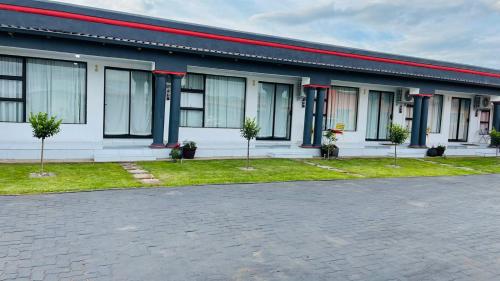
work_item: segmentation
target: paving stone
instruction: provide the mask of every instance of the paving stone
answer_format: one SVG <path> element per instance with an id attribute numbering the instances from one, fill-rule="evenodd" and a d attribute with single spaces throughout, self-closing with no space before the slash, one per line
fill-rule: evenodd
<path id="1" fill-rule="evenodd" d="M 148 174 L 149 172 L 145 170 L 139 169 L 135 169 L 131 170 L 128 170 L 129 173 L 134 174 Z"/>
<path id="2" fill-rule="evenodd" d="M 155 178 L 150 174 L 133 174 L 133 177 L 137 179 L 148 179 Z"/>
<path id="3" fill-rule="evenodd" d="M 500 225 L 497 220 L 500 215 L 500 174 L 478 176 L 390 179 L 372 179 L 314 182 L 296 182 L 264 184 L 121 190 L 28 196 L 0 196 L 0 280 L 256 280 L 500 280 Z"/>
<path id="4" fill-rule="evenodd" d="M 140 182 L 144 184 L 160 184 L 161 182 L 160 180 L 156 179 L 140 179 Z"/>

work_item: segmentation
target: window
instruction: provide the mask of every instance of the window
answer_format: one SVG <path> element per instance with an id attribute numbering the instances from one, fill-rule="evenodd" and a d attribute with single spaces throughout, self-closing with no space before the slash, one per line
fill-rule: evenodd
<path id="1" fill-rule="evenodd" d="M 244 115 L 246 79 L 242 78 L 211 75 L 191 74 L 185 76 L 182 83 L 181 104 L 181 120 L 180 125 L 186 127 L 236 128 L 241 128 L 243 123 Z"/>
<path id="2" fill-rule="evenodd" d="M 325 111 L 327 115 L 327 128 L 337 128 L 337 125 L 342 124 L 344 125 L 344 131 L 356 131 L 357 115 L 357 104 L 358 102 L 359 88 L 343 87 L 334 86 L 328 95 L 327 102 L 327 111 Z"/>
<path id="3" fill-rule="evenodd" d="M 392 124 L 393 119 L 393 115 L 394 93 L 390 92 L 373 91 L 369 91 L 368 102 L 367 121 L 366 136 L 366 140 L 373 141 L 388 140 L 389 136 L 389 129 Z"/>
<path id="4" fill-rule="evenodd" d="M 440 133 L 441 131 L 442 107 L 443 109 L 443 95 L 434 95 L 430 98 L 429 102 L 428 121 L 428 126 L 430 129 L 430 133 Z"/>
<path id="5" fill-rule="evenodd" d="M 204 103 L 204 89 L 205 79 L 204 75 L 196 74 L 188 74 L 182 79 L 181 92 L 181 111 L 180 126 L 187 127 L 203 127 Z"/>
<path id="6" fill-rule="evenodd" d="M 22 58 L 10 57 L 2 57 L 0 59 L 0 121 L 5 122 L 24 122 L 24 113 L 25 97 L 23 88 L 24 82 L 23 69 L 24 71 L 24 62 Z"/>
<path id="7" fill-rule="evenodd" d="M 52 116 L 62 119 L 64 123 L 81 124 L 86 123 L 86 63 L 44 59 L 0 56 L 0 121 L 13 122 L 25 122 L 30 113 L 45 112 Z"/>
<path id="8" fill-rule="evenodd" d="M 292 100 L 292 86 L 293 85 L 261 82 L 259 84 L 257 120 L 258 124 L 261 129 L 258 135 L 258 139 L 290 139 L 291 112 Z"/>
<path id="9" fill-rule="evenodd" d="M 106 68 L 105 73 L 105 99 L 104 122 L 104 135 L 107 137 L 127 137 L 131 136 L 138 137 L 150 137 L 152 134 L 152 120 L 153 116 L 152 109 L 153 104 L 152 83 L 152 76 L 150 72 L 144 71 Z"/>
<path id="10" fill-rule="evenodd" d="M 480 114 L 480 135 L 487 135 L 489 134 L 490 120 L 490 110 L 482 110 Z"/>

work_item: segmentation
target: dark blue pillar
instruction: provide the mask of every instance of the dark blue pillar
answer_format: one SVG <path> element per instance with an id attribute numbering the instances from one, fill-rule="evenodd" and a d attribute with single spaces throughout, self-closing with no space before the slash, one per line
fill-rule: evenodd
<path id="1" fill-rule="evenodd" d="M 164 148 L 164 131 L 165 109 L 166 85 L 166 75 L 153 72 L 155 79 L 155 90 L 154 95 L 155 104 L 154 102 L 153 137 L 153 142 L 150 147 L 155 148 Z"/>
<path id="2" fill-rule="evenodd" d="M 324 102 L 326 93 L 326 89 L 324 88 L 318 88 L 317 91 L 316 105 L 315 114 L 314 135 L 313 146 L 318 147 L 320 147 L 322 142 L 323 128 L 323 124 Z"/>
<path id="3" fill-rule="evenodd" d="M 494 107 L 493 120 L 493 128 L 495 128 L 495 130 L 500 132 L 500 102 L 493 102 Z"/>
<path id="4" fill-rule="evenodd" d="M 303 137 L 303 141 L 302 146 L 304 147 L 308 147 L 312 146 L 311 136 L 312 134 L 313 111 L 315 92 L 315 88 L 310 87 L 306 87 L 305 90 L 306 97 L 305 104 L 304 126 Z"/>
<path id="5" fill-rule="evenodd" d="M 419 146 L 422 147 L 426 147 L 427 130 L 429 102 L 430 98 L 429 96 L 423 96 L 422 99 L 421 114 L 420 125 L 419 142 Z"/>
<path id="6" fill-rule="evenodd" d="M 422 97 L 414 94 L 413 98 L 414 100 L 412 125 L 411 134 L 410 147 L 419 147 L 420 124 L 421 116 L 422 101 Z"/>
<path id="7" fill-rule="evenodd" d="M 181 85 L 182 75 L 173 74 L 171 77 L 171 89 L 170 110 L 169 121 L 168 140 L 167 147 L 173 147 L 178 144 L 179 131 L 180 117 Z"/>

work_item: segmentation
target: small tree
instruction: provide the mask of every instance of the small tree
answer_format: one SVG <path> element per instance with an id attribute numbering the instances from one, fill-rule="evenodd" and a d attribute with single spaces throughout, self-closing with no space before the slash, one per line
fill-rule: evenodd
<path id="1" fill-rule="evenodd" d="M 258 126 L 256 121 L 255 118 L 246 118 L 243 125 L 242 129 L 240 130 L 241 134 L 241 136 L 247 140 L 247 156 L 246 167 L 248 170 L 249 166 L 249 161 L 250 141 L 255 138 L 256 138 L 260 130 L 259 126 Z"/>
<path id="2" fill-rule="evenodd" d="M 40 159 L 41 165 L 41 169 L 40 176 L 46 175 L 44 173 L 44 143 L 45 139 L 51 137 L 56 134 L 60 132 L 60 125 L 62 122 L 62 120 L 57 120 L 54 116 L 49 118 L 47 113 L 41 112 L 35 114 L 30 114 L 29 119 L 29 123 L 30 121 L 33 131 L 33 136 L 42 140 L 41 147 L 41 155 Z"/>
<path id="3" fill-rule="evenodd" d="M 500 148 L 500 132 L 495 129 L 494 129 L 490 132 L 491 146 L 496 147 L 496 157 L 498 157 L 498 153 Z"/>
<path id="4" fill-rule="evenodd" d="M 410 132 L 407 128 L 397 124 L 394 124 L 390 126 L 389 131 L 389 140 L 393 143 L 394 147 L 394 165 L 396 168 L 397 164 L 397 146 L 405 142 L 408 138 L 410 134 Z"/>

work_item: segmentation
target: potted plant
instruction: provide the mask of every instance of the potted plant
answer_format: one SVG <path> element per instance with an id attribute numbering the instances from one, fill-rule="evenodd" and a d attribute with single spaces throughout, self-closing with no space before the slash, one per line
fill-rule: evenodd
<path id="1" fill-rule="evenodd" d="M 169 154 L 173 162 L 177 162 L 177 160 L 182 158 L 182 149 L 180 145 L 181 144 L 176 144 L 171 150 Z"/>
<path id="2" fill-rule="evenodd" d="M 321 156 L 327 159 L 330 159 L 331 157 L 338 158 L 339 152 L 339 150 L 338 145 L 337 147 L 335 143 L 337 140 L 337 134 L 341 134 L 344 133 L 340 130 L 334 129 L 330 129 L 328 130 L 327 130 L 324 136 L 325 140 L 321 147 Z"/>
<path id="3" fill-rule="evenodd" d="M 446 146 L 442 145 L 438 145 L 436 148 L 437 154 L 437 156 L 443 156 L 446 149 Z"/>
<path id="4" fill-rule="evenodd" d="M 182 157 L 185 159 L 194 159 L 195 154 L 197 147 L 196 143 L 193 141 L 185 141 L 183 142 L 182 151 Z"/>
<path id="5" fill-rule="evenodd" d="M 426 155 L 430 157 L 434 157 L 439 156 L 439 153 L 437 148 L 433 146 L 432 147 L 428 149 Z"/>
<path id="6" fill-rule="evenodd" d="M 494 147 L 496 147 L 496 156 L 498 157 L 499 150 L 500 146 L 500 132 L 495 129 L 493 129 L 490 133 L 491 142 L 491 146 Z"/>

